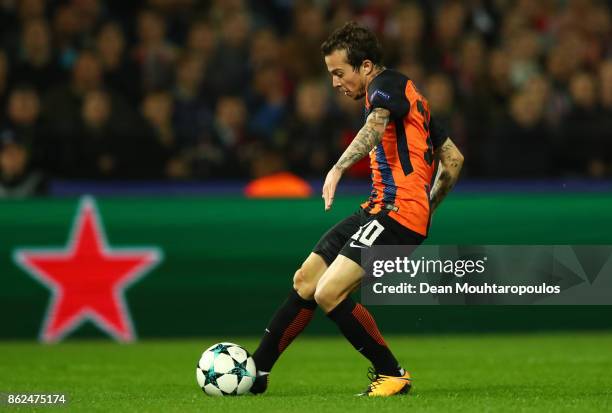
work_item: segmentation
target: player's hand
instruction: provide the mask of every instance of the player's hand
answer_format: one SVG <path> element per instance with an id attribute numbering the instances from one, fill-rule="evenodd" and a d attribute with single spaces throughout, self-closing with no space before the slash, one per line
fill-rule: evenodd
<path id="1" fill-rule="evenodd" d="M 332 208 L 331 207 L 333 202 L 336 189 L 339 181 L 342 175 L 342 171 L 338 168 L 335 165 L 328 173 L 325 180 L 322 191 L 322 197 L 324 200 L 325 208 L 325 212 Z"/>

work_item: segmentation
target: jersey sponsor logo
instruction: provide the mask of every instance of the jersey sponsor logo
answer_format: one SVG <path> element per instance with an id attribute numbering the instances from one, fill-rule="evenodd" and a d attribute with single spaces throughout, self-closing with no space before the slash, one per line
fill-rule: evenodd
<path id="1" fill-rule="evenodd" d="M 73 226 L 67 246 L 63 248 L 37 248 L 17 249 L 14 253 L 14 260 L 24 271 L 48 287 L 52 292 L 49 306 L 46 313 L 40 335 L 41 340 L 47 342 L 57 342 L 73 331 L 86 321 L 92 321 L 97 327 L 119 341 L 133 341 L 136 337 L 124 292 L 128 287 L 149 272 L 162 261 L 163 255 L 160 249 L 148 246 L 144 247 L 116 248 L 109 245 L 94 198 L 84 197 L 81 201 L 73 222 Z"/>
<path id="2" fill-rule="evenodd" d="M 352 241 L 351 240 L 350 246 L 356 248 L 363 248 L 361 249 L 367 248 L 367 246 L 359 245 L 354 243 L 356 242 Z"/>

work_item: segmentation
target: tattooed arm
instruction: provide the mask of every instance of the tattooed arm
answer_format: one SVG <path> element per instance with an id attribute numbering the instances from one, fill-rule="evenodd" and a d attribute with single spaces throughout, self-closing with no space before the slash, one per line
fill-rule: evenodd
<path id="1" fill-rule="evenodd" d="M 334 167 L 343 172 L 349 168 L 355 163 L 369 153 L 381 140 L 388 122 L 390 114 L 388 110 L 381 108 L 375 108 L 366 120 L 366 122 L 348 147 L 342 155 Z"/>
<path id="2" fill-rule="evenodd" d="M 438 173 L 436 177 L 430 194 L 431 206 L 432 211 L 436 209 L 448 193 L 453 187 L 458 179 L 460 171 L 463 165 L 464 157 L 449 137 L 447 138 L 442 146 L 437 149 L 435 155 L 439 160 Z"/>
<path id="3" fill-rule="evenodd" d="M 343 173 L 354 164 L 368 154 L 376 145 L 380 143 L 386 127 L 389 121 L 390 113 L 387 109 L 381 108 L 375 108 L 368 117 L 364 125 L 337 162 L 328 173 L 324 183 L 322 197 L 325 203 L 325 210 L 329 210 L 333 202 L 335 191 L 338 183 Z"/>

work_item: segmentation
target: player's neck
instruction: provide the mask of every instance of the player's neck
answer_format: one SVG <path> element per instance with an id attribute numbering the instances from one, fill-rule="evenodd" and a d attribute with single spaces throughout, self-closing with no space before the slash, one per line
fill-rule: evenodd
<path id="1" fill-rule="evenodd" d="M 370 74 L 366 76 L 366 85 L 369 85 L 373 80 L 375 78 L 387 68 L 383 66 L 375 66 L 371 73 Z"/>

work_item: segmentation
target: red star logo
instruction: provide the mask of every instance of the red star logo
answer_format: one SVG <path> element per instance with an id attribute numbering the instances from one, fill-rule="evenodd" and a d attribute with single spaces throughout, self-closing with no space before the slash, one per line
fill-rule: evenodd
<path id="1" fill-rule="evenodd" d="M 136 339 L 124 296 L 124 290 L 162 260 L 162 253 L 157 248 L 123 249 L 111 249 L 108 245 L 94 199 L 85 196 L 81 202 L 73 226 L 70 238 L 66 249 L 22 249 L 15 251 L 14 259 L 29 274 L 44 284 L 53 292 L 41 332 L 41 340 L 48 342 L 55 342 L 60 340 L 87 320 L 94 322 L 98 327 L 119 341 L 131 341 Z"/>

